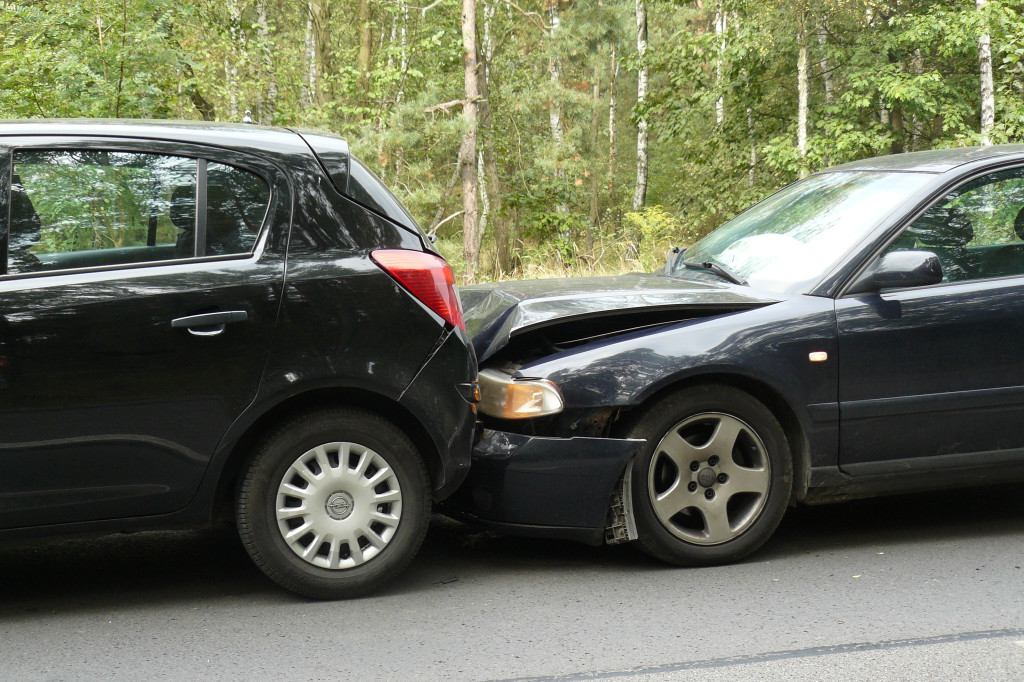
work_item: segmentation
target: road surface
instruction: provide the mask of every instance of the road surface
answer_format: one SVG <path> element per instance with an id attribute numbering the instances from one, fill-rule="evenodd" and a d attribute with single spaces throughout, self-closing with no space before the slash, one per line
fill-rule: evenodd
<path id="1" fill-rule="evenodd" d="M 181 531 L 0 545 L 0 678 L 15 680 L 201 679 L 374 680 L 831 680 L 876 679 L 1024 680 L 1024 485 L 864 501 L 791 510 L 768 545 L 744 563 L 718 568 L 680 569 L 664 566 L 628 546 L 594 548 L 570 543 L 497 536 L 435 516 L 423 550 L 408 571 L 385 593 L 349 602 L 311 603 L 277 589 L 252 566 L 234 534 L 221 531 Z"/>

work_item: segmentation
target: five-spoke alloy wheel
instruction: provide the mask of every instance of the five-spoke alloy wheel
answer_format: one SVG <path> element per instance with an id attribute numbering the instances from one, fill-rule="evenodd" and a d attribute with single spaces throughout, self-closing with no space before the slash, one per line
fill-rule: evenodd
<path id="1" fill-rule="evenodd" d="M 788 503 L 793 468 L 784 432 L 772 413 L 754 397 L 733 387 L 710 385 L 690 388 L 667 397 L 651 407 L 633 427 L 630 436 L 647 438 L 648 443 L 635 460 L 632 475 L 632 497 L 642 548 L 659 558 L 679 565 L 704 565 L 734 561 L 757 549 L 777 527 Z"/>
<path id="2" fill-rule="evenodd" d="M 402 431 L 378 415 L 360 410 L 340 409 L 306 414 L 288 422 L 265 439 L 243 476 L 237 498 L 237 521 L 243 543 L 255 562 L 269 577 L 290 590 L 313 598 L 340 598 L 358 596 L 384 585 L 404 569 L 422 543 L 428 524 L 430 505 L 427 471 L 412 442 Z"/>

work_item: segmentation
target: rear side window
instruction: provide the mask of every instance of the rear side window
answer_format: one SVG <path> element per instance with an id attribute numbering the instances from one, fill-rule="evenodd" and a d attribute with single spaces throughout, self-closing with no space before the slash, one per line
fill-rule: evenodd
<path id="1" fill-rule="evenodd" d="M 269 190 L 264 180 L 252 172 L 225 164 L 209 162 L 207 166 L 207 222 L 206 229 L 207 255 L 219 255 L 249 253 L 255 244 L 269 204 Z"/>
<path id="2" fill-rule="evenodd" d="M 148 153 L 94 150 L 19 151 L 14 155 L 7 265 L 8 274 L 174 260 L 209 255 L 242 254 L 252 251 L 269 202 L 269 190 L 263 179 L 249 171 L 199 159 Z M 197 219 L 197 199 L 205 199 L 207 211 Z M 205 176 L 208 182 L 200 187 L 199 179 Z"/>

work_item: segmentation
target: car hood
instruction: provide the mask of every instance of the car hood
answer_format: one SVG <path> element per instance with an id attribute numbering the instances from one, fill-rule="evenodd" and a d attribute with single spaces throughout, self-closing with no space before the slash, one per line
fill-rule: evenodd
<path id="1" fill-rule="evenodd" d="M 664 321 L 664 313 L 680 312 L 679 319 L 759 307 L 780 300 L 742 286 L 703 282 L 651 274 L 635 273 L 620 276 L 526 280 L 474 285 L 461 288 L 460 293 L 468 332 L 472 338 L 478 359 L 482 362 L 508 344 L 511 339 L 531 331 L 555 325 L 563 325 L 603 318 L 623 318 L 623 327 L 644 323 L 644 314 L 661 315 L 658 319 Z"/>

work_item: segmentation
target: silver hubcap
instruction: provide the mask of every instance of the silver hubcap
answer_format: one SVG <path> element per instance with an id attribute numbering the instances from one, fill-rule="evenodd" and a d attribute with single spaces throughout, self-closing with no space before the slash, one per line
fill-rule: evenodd
<path id="1" fill-rule="evenodd" d="M 381 552 L 393 538 L 401 519 L 402 495 L 397 477 L 385 459 L 376 452 L 356 443 L 334 442 L 317 446 L 298 457 L 286 471 L 278 489 L 276 501 L 276 516 L 281 536 L 294 553 L 311 564 L 328 569 L 347 569 L 365 563 Z"/>
<path id="2" fill-rule="evenodd" d="M 722 544 L 736 537 L 748 529 L 760 515 L 766 501 L 771 477 L 770 463 L 764 445 L 754 430 L 736 417 L 721 413 L 703 413 L 688 418 L 673 426 L 659 442 L 652 458 L 648 479 L 648 489 L 655 513 L 662 524 L 674 535 L 687 542 L 702 545 Z"/>

